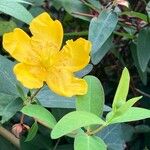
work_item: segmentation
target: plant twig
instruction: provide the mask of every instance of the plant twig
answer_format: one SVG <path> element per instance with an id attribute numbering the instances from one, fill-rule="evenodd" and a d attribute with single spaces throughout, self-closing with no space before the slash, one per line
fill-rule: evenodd
<path id="1" fill-rule="evenodd" d="M 32 101 L 34 98 L 39 92 L 42 88 L 43 87 L 39 88 L 36 92 L 35 90 L 35 93 L 32 94 L 30 98 L 29 98 L 31 102 L 32 102 Z"/>
<path id="2" fill-rule="evenodd" d="M 24 122 L 24 116 L 26 115 L 22 114 L 20 118 L 20 124 L 23 124 Z"/>
<path id="3" fill-rule="evenodd" d="M 4 138 L 10 142 L 16 147 L 19 149 L 20 149 L 20 143 L 19 139 L 15 137 L 12 133 L 5 129 L 4 127 L 0 126 L 0 135 L 4 137 Z"/>
<path id="4" fill-rule="evenodd" d="M 95 17 L 94 15 L 90 14 L 83 13 L 77 12 L 72 12 L 72 14 L 81 16 L 92 17 L 92 18 Z"/>
<path id="5" fill-rule="evenodd" d="M 93 135 L 100 131 L 108 125 L 106 124 L 104 125 L 103 125 L 92 131 L 87 132 L 88 135 Z"/>
<path id="6" fill-rule="evenodd" d="M 87 36 L 88 35 L 88 31 L 82 31 L 80 32 L 75 32 L 65 33 L 64 36 Z"/>
<path id="7" fill-rule="evenodd" d="M 144 92 L 139 89 L 135 88 L 136 91 L 141 94 L 149 98 L 150 98 L 150 94 L 148 94 Z"/>
<path id="8" fill-rule="evenodd" d="M 54 150 L 56 150 L 60 141 L 61 138 L 59 138 L 56 143 L 53 149 Z"/>

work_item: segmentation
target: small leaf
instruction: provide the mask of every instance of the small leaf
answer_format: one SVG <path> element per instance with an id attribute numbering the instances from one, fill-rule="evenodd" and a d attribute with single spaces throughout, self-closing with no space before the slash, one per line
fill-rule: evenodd
<path id="1" fill-rule="evenodd" d="M 36 134 L 38 130 L 38 125 L 36 121 L 35 120 L 34 124 L 33 124 L 28 132 L 27 138 L 26 138 L 25 142 L 31 141 L 36 135 Z"/>
<path id="2" fill-rule="evenodd" d="M 15 18 L 24 22 L 28 24 L 30 23 L 33 18 L 29 11 L 23 6 L 20 4 L 16 2 L 12 2 L 11 0 L 11 2 L 8 0 L 1 0 L 0 3 L 0 11 L 14 17 Z"/>
<path id="3" fill-rule="evenodd" d="M 29 104 L 31 105 L 24 106 L 22 110 L 20 111 L 23 113 L 29 116 L 34 118 L 40 123 L 46 126 L 46 127 L 53 128 L 55 126 L 56 122 L 55 118 L 53 116 L 48 110 L 43 107 L 39 105 Z"/>
<path id="4" fill-rule="evenodd" d="M 87 136 L 89 135 L 82 133 L 84 134 L 77 134 L 75 138 L 74 146 L 74 150 L 107 150 L 106 146 L 107 147 L 103 140 L 101 138 L 94 136 Z"/>
<path id="5" fill-rule="evenodd" d="M 137 41 L 137 55 L 140 67 L 143 72 L 145 72 L 147 68 L 148 63 L 150 59 L 150 46 L 149 42 L 150 36 L 150 28 L 146 28 L 142 29 L 139 33 L 139 35 Z"/>
<path id="6" fill-rule="evenodd" d="M 123 114 L 124 113 L 130 108 L 139 100 L 143 97 L 141 95 L 140 97 L 136 97 L 129 100 L 118 109 L 117 110 L 115 114 L 117 114 L 114 116 L 118 116 Z"/>
<path id="7" fill-rule="evenodd" d="M 93 113 L 98 116 L 101 116 L 103 112 L 104 102 L 104 91 L 100 81 L 99 80 L 99 79 L 93 76 L 85 76 L 84 78 L 86 81 L 88 85 L 88 90 L 87 94 L 86 94 L 82 96 L 77 96 L 76 105 L 76 109 L 81 111 L 85 111 Z"/>
<path id="8" fill-rule="evenodd" d="M 142 96 L 138 97 L 136 97 L 129 100 L 123 104 L 117 109 L 116 110 L 111 112 L 107 114 L 106 119 L 109 123 L 109 120 L 113 120 L 112 119 L 120 116 L 124 114 L 124 112 L 125 114 L 127 110 L 128 111 L 138 100 L 142 98 Z"/>
<path id="9" fill-rule="evenodd" d="M 126 12 L 122 12 L 121 15 L 126 15 L 130 17 L 133 17 L 138 18 L 146 22 L 147 22 L 147 16 L 145 14 L 133 11 L 124 11 Z"/>
<path id="10" fill-rule="evenodd" d="M 129 73 L 127 68 L 124 68 L 124 69 L 121 76 L 118 87 L 117 86 L 117 90 L 114 98 L 112 108 L 113 106 L 113 110 L 115 110 L 119 107 L 124 103 L 126 102 L 127 94 L 128 94 L 129 86 L 130 78 Z"/>
<path id="11" fill-rule="evenodd" d="M 92 19 L 90 23 L 89 30 L 89 35 L 88 39 L 92 42 L 92 54 L 96 53 L 103 45 L 110 36 L 115 29 L 116 26 L 118 21 L 118 17 L 116 13 L 112 11 L 102 11 L 99 16 Z"/>
<path id="12" fill-rule="evenodd" d="M 148 118 L 150 118 L 150 110 L 142 108 L 134 107 L 132 107 L 122 115 L 118 117 L 114 118 L 110 121 L 110 124 L 118 123 L 127 122 L 133 121 L 140 120 Z"/>
<path id="13" fill-rule="evenodd" d="M 88 112 L 80 111 L 76 111 L 69 113 L 60 119 L 58 123 L 56 124 L 51 133 L 52 140 L 53 139 L 55 139 L 67 134 L 73 131 L 82 127 L 85 127 L 89 125 L 96 125 L 105 124 L 105 122 L 94 114 Z"/>

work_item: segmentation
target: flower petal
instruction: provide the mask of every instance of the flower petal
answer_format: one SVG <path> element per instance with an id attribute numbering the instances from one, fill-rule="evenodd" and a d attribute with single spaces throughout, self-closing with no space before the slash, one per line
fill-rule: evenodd
<path id="1" fill-rule="evenodd" d="M 60 53 L 60 56 L 58 56 L 62 58 L 59 58 L 61 61 L 64 67 L 67 67 L 70 71 L 74 72 L 78 71 L 82 69 L 89 63 L 90 59 L 90 58 L 89 54 L 91 49 L 91 45 L 90 41 L 86 40 L 82 38 L 77 39 L 76 41 L 70 40 L 67 41 L 65 46 L 63 48 Z"/>
<path id="2" fill-rule="evenodd" d="M 87 90 L 87 86 L 88 86 L 85 80 L 76 78 L 77 77 L 74 77 L 72 73 L 67 70 L 58 68 L 54 68 L 50 70 L 48 75 L 47 78 L 46 82 L 51 90 L 56 93 L 62 96 L 73 97 L 71 96 L 78 95 L 82 95 L 86 94 Z"/>
<path id="3" fill-rule="evenodd" d="M 41 14 L 32 20 L 30 25 L 30 29 L 33 35 L 34 40 L 36 41 L 40 41 L 42 45 L 53 45 L 57 51 L 58 50 L 59 50 L 61 46 L 63 37 L 63 29 L 61 23 L 57 20 L 53 21 L 49 15 L 49 14 L 45 12 Z"/>
<path id="4" fill-rule="evenodd" d="M 43 81 L 44 81 L 46 77 L 46 73 L 44 69 L 38 66 L 31 66 L 26 64 L 20 63 L 19 63 L 15 65 L 14 70 L 13 70 L 17 78 L 17 80 L 18 80 L 26 87 L 30 89 L 37 88 L 39 88 L 43 86 Z"/>
<path id="5" fill-rule="evenodd" d="M 29 36 L 22 30 L 18 28 L 17 28 L 12 32 L 4 34 L 3 39 L 3 46 L 6 51 L 13 57 L 17 60 L 21 62 L 23 62 L 29 64 L 37 64 L 38 60 L 38 56 L 37 55 L 32 49 L 31 44 L 31 40 Z"/>

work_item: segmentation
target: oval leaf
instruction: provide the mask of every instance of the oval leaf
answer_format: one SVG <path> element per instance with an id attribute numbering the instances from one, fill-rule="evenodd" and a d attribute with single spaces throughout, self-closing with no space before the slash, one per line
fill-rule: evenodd
<path id="1" fill-rule="evenodd" d="M 35 123 L 33 124 L 28 132 L 27 138 L 26 138 L 25 142 L 30 141 L 35 137 L 38 130 L 38 126 L 37 122 L 33 122 Z"/>
<path id="2" fill-rule="evenodd" d="M 107 150 L 106 146 L 107 147 L 103 140 L 101 138 L 94 136 L 89 136 L 86 134 L 78 134 L 77 136 L 76 134 L 74 145 L 74 149 L 77 150 Z"/>
<path id="3" fill-rule="evenodd" d="M 23 113 L 29 116 L 34 118 L 40 123 L 46 126 L 46 127 L 53 128 L 55 126 L 56 122 L 55 118 L 53 116 L 48 110 L 43 107 L 39 105 L 35 105 L 31 104 L 30 105 L 24 106 L 22 110 L 20 111 Z"/>
<path id="4" fill-rule="evenodd" d="M 28 24 L 30 23 L 33 18 L 29 11 L 23 6 L 20 4 L 16 2 L 12 2 L 11 0 L 11 2 L 8 0 L 1 0 L 0 3 L 0 11 L 14 17 L 15 18 L 24 22 Z"/>
<path id="5" fill-rule="evenodd" d="M 87 76 L 83 78 L 86 80 L 86 81 L 88 85 L 88 90 L 87 94 L 86 94 L 82 96 L 77 96 L 76 105 L 76 109 L 81 111 L 85 111 L 93 113 L 98 116 L 102 115 L 103 111 L 104 103 L 104 91 L 100 81 L 99 80 L 99 79 L 93 76 Z"/>
<path id="6" fill-rule="evenodd" d="M 150 46 L 149 42 L 150 36 L 150 30 L 149 28 L 146 28 L 142 29 L 139 33 L 139 35 L 137 41 L 137 55 L 140 67 L 143 72 L 146 71 L 148 63 L 150 59 Z"/>
<path id="7" fill-rule="evenodd" d="M 116 13 L 112 11 L 102 11 L 99 16 L 92 19 L 90 23 L 89 30 L 89 35 L 88 39 L 92 42 L 92 54 L 96 53 L 102 46 L 110 36 L 114 30 L 116 26 L 118 21 L 118 17 Z"/>
<path id="8" fill-rule="evenodd" d="M 127 122 L 140 120 L 148 118 L 150 118 L 150 110 L 142 108 L 134 107 L 130 107 L 132 108 L 128 109 L 128 111 L 127 111 L 122 115 L 118 117 L 112 119 L 110 123 L 111 124 L 118 123 Z"/>
<path id="9" fill-rule="evenodd" d="M 94 114 L 88 112 L 80 111 L 75 111 L 70 113 L 69 113 L 59 120 L 59 121 L 55 126 L 52 131 L 51 134 L 52 139 L 55 139 L 67 134 L 73 131 L 82 127 L 88 126 L 88 125 L 105 124 L 105 122 Z"/>
<path id="10" fill-rule="evenodd" d="M 99 50 L 98 48 L 98 51 L 94 53 L 91 57 L 91 60 L 94 65 L 97 65 L 103 58 L 113 45 L 112 39 L 113 41 L 113 36 L 110 36 L 100 48 Z"/>
<path id="11" fill-rule="evenodd" d="M 121 76 L 118 87 L 117 86 L 117 90 L 114 98 L 112 108 L 113 106 L 113 110 L 117 110 L 116 109 L 118 106 L 119 105 L 122 103 L 126 102 L 127 94 L 128 94 L 129 86 L 130 78 L 129 73 L 127 68 L 124 68 L 124 69 Z"/>

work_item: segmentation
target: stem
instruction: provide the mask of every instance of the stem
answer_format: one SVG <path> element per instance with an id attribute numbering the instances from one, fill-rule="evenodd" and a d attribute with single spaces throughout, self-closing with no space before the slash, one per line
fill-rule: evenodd
<path id="1" fill-rule="evenodd" d="M 24 116 L 26 115 L 22 114 L 20 120 L 20 124 L 23 124 L 24 122 Z"/>
<path id="2" fill-rule="evenodd" d="M 92 131 L 86 133 L 89 135 L 91 135 L 95 134 L 100 131 L 107 126 L 108 126 L 108 124 L 104 124 L 106 125 L 103 125 L 96 129 Z"/>
<path id="3" fill-rule="evenodd" d="M 141 94 L 149 98 L 150 98 L 150 95 L 144 92 L 137 88 L 135 88 L 136 91 Z"/>
<path id="4" fill-rule="evenodd" d="M 88 35 L 88 31 L 83 31 L 81 32 L 77 32 L 65 33 L 64 36 L 84 36 Z"/>
<path id="5" fill-rule="evenodd" d="M 29 99 L 31 101 L 31 103 L 34 98 L 39 92 L 42 88 L 43 87 L 39 88 L 36 92 L 35 90 L 35 94 L 34 92 Z"/>
<path id="6" fill-rule="evenodd" d="M 60 138 L 59 138 L 56 143 L 53 149 L 54 150 L 56 150 L 60 141 Z"/>
<path id="7" fill-rule="evenodd" d="M 81 16 L 92 17 L 92 18 L 96 16 L 93 15 L 84 13 L 76 12 L 72 12 L 72 14 Z"/>
<path id="8" fill-rule="evenodd" d="M 1 126 L 0 127 L 0 135 L 2 136 L 10 142 L 19 149 L 20 149 L 20 142 L 18 138 L 17 138 L 10 132 Z"/>

